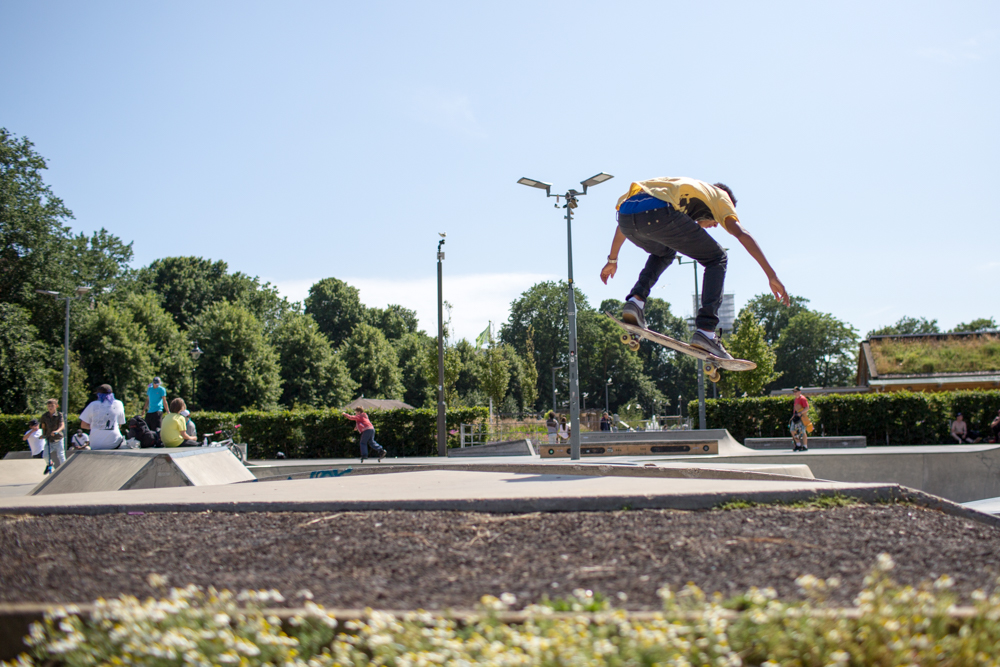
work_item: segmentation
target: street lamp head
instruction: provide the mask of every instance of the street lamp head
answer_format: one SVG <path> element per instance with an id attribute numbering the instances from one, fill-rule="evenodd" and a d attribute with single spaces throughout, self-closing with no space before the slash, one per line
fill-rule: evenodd
<path id="1" fill-rule="evenodd" d="M 522 178 L 518 179 L 517 183 L 531 187 L 539 189 L 545 190 L 548 196 L 550 190 L 551 184 L 543 182 L 528 178 Z"/>
<path id="2" fill-rule="evenodd" d="M 612 175 L 601 172 L 581 182 L 584 189 L 584 194 L 586 194 L 588 188 L 612 179 Z"/>
<path id="3" fill-rule="evenodd" d="M 37 293 L 50 296 L 57 297 L 59 296 L 59 292 L 47 290 L 39 290 L 35 289 L 36 293 Z"/>
<path id="4" fill-rule="evenodd" d="M 197 341 L 194 341 L 194 349 L 190 353 L 192 360 L 197 361 L 203 354 L 203 352 L 198 345 Z"/>
<path id="5" fill-rule="evenodd" d="M 439 233 L 439 235 L 441 238 L 445 238 L 447 235 L 447 233 L 446 232 L 443 232 Z"/>
<path id="6" fill-rule="evenodd" d="M 81 296 L 90 292 L 92 288 L 88 287 L 81 286 L 76 288 L 75 292 L 77 296 Z"/>

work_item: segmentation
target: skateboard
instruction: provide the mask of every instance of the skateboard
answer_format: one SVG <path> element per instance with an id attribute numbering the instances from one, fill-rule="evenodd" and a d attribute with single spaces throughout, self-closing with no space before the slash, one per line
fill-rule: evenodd
<path id="1" fill-rule="evenodd" d="M 648 340 L 687 355 L 704 361 L 704 371 L 709 380 L 713 382 L 718 382 L 720 378 L 719 370 L 744 371 L 756 369 L 756 363 L 751 361 L 736 359 L 728 360 L 719 358 L 705 351 L 657 332 L 620 321 L 609 313 L 604 314 L 626 332 L 621 335 L 620 341 L 634 351 L 638 351 L 640 339 Z"/>

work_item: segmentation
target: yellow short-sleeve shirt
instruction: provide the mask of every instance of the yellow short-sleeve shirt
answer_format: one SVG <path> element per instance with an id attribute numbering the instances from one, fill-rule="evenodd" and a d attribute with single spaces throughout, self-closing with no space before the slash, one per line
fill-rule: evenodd
<path id="1" fill-rule="evenodd" d="M 186 419 L 179 414 L 169 413 L 162 416 L 160 435 L 162 443 L 166 447 L 176 447 L 180 446 L 184 443 L 184 439 L 181 434 L 186 431 Z"/>
<path id="2" fill-rule="evenodd" d="M 656 198 L 669 203 L 695 220 L 705 219 L 709 216 L 720 224 L 729 234 L 734 234 L 736 230 L 728 223 L 732 220 L 739 221 L 734 207 L 726 192 L 712 185 L 699 180 L 685 177 L 661 177 L 632 183 L 628 192 L 619 199 L 616 209 L 627 199 L 643 191 Z"/>

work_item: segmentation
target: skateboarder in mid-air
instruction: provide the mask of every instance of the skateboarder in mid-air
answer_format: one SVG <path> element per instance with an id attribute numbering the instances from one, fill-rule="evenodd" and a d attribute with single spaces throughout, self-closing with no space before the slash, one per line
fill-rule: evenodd
<path id="1" fill-rule="evenodd" d="M 788 306 L 789 298 L 785 288 L 754 239 L 741 224 L 735 210 L 736 200 L 731 190 L 722 183 L 710 184 L 687 177 L 663 177 L 634 183 L 618 203 L 618 222 L 608 260 L 600 275 L 604 283 L 616 274 L 619 251 L 626 238 L 650 254 L 649 258 L 626 299 L 621 320 L 645 329 L 644 306 L 651 290 L 664 270 L 671 264 L 679 253 L 695 260 L 704 267 L 701 305 L 695 320 L 696 329 L 689 344 L 722 359 L 732 359 L 715 332 L 719 321 L 718 312 L 722 301 L 727 259 L 726 251 L 704 230 L 720 225 L 737 239 L 762 268 L 768 279 L 771 291 L 778 300 Z"/>

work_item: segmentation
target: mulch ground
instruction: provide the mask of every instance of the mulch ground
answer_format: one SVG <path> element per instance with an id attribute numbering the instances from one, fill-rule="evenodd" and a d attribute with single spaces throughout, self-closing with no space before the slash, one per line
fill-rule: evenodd
<path id="1" fill-rule="evenodd" d="M 544 597 L 565 597 L 578 587 L 612 596 L 625 592 L 629 609 L 658 609 L 657 589 L 665 583 L 677 588 L 691 581 L 707 591 L 734 595 L 754 586 L 775 588 L 783 599 L 799 598 L 795 578 L 806 573 L 825 578 L 837 575 L 844 582 L 831 601 L 849 606 L 878 555 L 884 552 L 896 559 L 895 580 L 914 585 L 949 573 L 964 601 L 974 589 L 991 590 L 1000 572 L 1000 528 L 901 503 L 897 505 L 860 505 L 827 509 L 756 508 L 741 510 L 690 512 L 657 510 L 506 515 L 458 512 L 228 513 L 181 513 L 87 516 L 0 516 L 0 602 L 86 602 L 130 593 L 141 597 L 157 594 L 145 581 L 151 572 L 167 576 L 170 586 L 193 584 L 232 589 L 279 589 L 294 606 L 296 593 L 307 588 L 318 603 L 334 608 L 428 609 L 473 608 L 483 594 L 514 593 L 520 606 Z"/>

